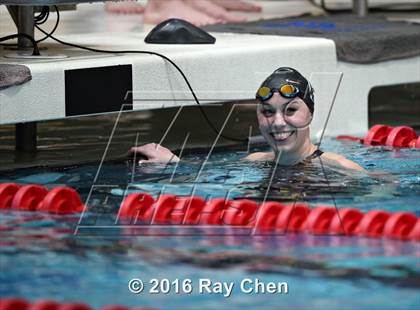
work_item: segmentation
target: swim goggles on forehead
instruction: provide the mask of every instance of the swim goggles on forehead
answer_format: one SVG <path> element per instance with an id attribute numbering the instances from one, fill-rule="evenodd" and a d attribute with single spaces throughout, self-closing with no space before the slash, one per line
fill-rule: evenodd
<path id="1" fill-rule="evenodd" d="M 263 86 L 259 88 L 256 94 L 256 99 L 258 99 L 262 101 L 264 101 L 268 100 L 273 96 L 274 92 L 278 91 L 280 95 L 286 98 L 293 98 L 297 97 L 299 93 L 299 89 L 298 87 L 291 84 L 282 84 L 278 89 L 272 88 L 266 87 L 268 86 Z"/>

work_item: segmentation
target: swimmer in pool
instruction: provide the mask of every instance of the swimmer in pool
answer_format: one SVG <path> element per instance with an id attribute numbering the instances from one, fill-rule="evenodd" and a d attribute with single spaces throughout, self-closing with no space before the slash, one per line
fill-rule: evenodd
<path id="1" fill-rule="evenodd" d="M 257 115 L 260 131 L 265 140 L 271 147 L 273 151 L 252 153 L 244 159 L 252 161 L 273 161 L 282 166 L 291 166 L 310 161 L 318 157 L 322 159 L 322 163 L 333 168 L 365 171 L 362 167 L 341 155 L 323 151 L 319 149 L 311 142 L 309 126 L 312 120 L 314 109 L 314 90 L 306 78 L 293 68 L 281 67 L 273 72 L 261 85 L 257 91 L 256 98 L 258 102 L 257 109 Z M 168 149 L 153 143 L 130 149 L 131 152 L 140 154 L 147 158 L 140 163 L 163 163 L 176 162 L 181 160 Z"/>

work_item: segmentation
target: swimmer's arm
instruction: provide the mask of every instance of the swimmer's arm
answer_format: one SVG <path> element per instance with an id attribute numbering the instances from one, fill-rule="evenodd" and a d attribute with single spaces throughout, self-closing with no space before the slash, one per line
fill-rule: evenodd
<path id="1" fill-rule="evenodd" d="M 357 175 L 361 177 L 367 177 L 378 180 L 382 183 L 378 186 L 374 186 L 373 195 L 370 196 L 374 197 L 378 196 L 384 197 L 385 194 L 389 196 L 393 193 L 399 183 L 399 179 L 395 176 L 387 172 L 381 171 L 368 171 L 366 170 L 356 163 L 347 159 L 343 156 L 337 154 L 331 153 L 324 153 L 322 157 L 324 163 L 328 165 L 332 168 L 339 172 L 353 177 Z"/>
<path id="2" fill-rule="evenodd" d="M 257 153 L 252 153 L 245 157 L 240 160 L 255 161 L 263 161 L 272 160 L 274 155 L 273 156 L 273 152 L 255 152 Z"/>
<path id="3" fill-rule="evenodd" d="M 175 163 L 180 161 L 180 158 L 173 153 L 168 149 L 159 144 L 153 143 L 149 143 L 138 147 L 132 147 L 129 151 L 129 155 L 133 156 L 135 154 L 138 159 L 140 159 L 138 163 Z M 256 161 L 262 161 L 273 160 L 273 152 L 258 152 L 250 154 L 241 160 Z"/>
<path id="4" fill-rule="evenodd" d="M 324 163 L 333 168 L 337 168 L 345 170 L 352 170 L 362 172 L 367 172 L 365 169 L 356 163 L 350 160 L 349 160 L 343 156 L 338 154 L 327 152 L 320 156 Z"/>

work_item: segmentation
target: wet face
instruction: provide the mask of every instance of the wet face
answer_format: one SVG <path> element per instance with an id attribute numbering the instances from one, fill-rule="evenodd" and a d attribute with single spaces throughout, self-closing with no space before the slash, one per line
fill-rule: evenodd
<path id="1" fill-rule="evenodd" d="M 275 92 L 272 97 L 268 100 L 258 104 L 257 111 L 257 116 L 261 133 L 274 151 L 290 153 L 299 152 L 302 146 L 310 142 L 309 137 L 309 123 L 312 116 L 311 112 L 302 99 L 298 98 L 284 98 L 279 93 Z"/>

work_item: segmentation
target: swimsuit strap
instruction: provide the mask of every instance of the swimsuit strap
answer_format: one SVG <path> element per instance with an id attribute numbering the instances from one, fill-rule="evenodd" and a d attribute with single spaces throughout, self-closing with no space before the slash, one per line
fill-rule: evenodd
<path id="1" fill-rule="evenodd" d="M 318 149 L 316 149 L 312 154 L 308 156 L 305 160 L 311 160 L 321 156 L 324 152 Z"/>

